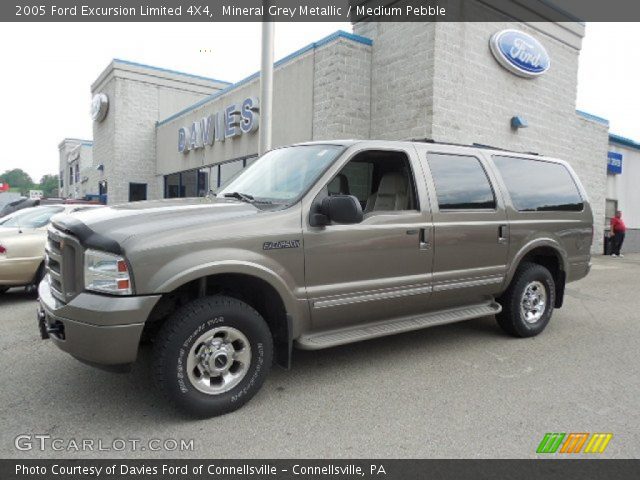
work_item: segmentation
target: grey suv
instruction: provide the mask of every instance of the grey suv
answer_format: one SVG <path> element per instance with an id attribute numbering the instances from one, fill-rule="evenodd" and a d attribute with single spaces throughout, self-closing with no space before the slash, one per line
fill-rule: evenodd
<path id="1" fill-rule="evenodd" d="M 212 197 L 125 204 L 60 218 L 48 229 L 47 275 L 39 287 L 39 325 L 42 336 L 83 362 L 118 370 L 135 362 L 140 342 L 152 341 L 155 378 L 161 389 L 179 407 L 196 416 L 212 416 L 238 409 L 259 390 L 274 362 L 288 369 L 294 348 L 319 349 L 493 314 L 506 333 L 528 338 L 543 332 L 555 308 L 562 307 L 565 283 L 583 278 L 589 271 L 594 222 L 585 191 L 568 163 L 550 158 L 486 148 L 421 142 L 364 141 L 336 141 L 301 144 L 275 149 L 257 160 Z"/>

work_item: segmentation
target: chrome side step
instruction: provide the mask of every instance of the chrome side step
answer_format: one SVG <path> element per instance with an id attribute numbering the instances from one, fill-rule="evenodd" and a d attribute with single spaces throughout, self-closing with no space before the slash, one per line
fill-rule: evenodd
<path id="1" fill-rule="evenodd" d="M 494 301 L 484 303 L 438 311 L 424 315 L 398 318 L 390 321 L 376 322 L 323 332 L 304 335 L 296 340 L 296 346 L 301 349 L 310 350 L 322 349 L 355 342 L 421 329 L 433 326 L 451 323 L 500 313 L 502 307 Z"/>

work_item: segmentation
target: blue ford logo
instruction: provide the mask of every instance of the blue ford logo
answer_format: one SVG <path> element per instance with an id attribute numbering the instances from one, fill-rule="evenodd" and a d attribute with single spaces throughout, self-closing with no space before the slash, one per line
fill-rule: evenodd
<path id="1" fill-rule="evenodd" d="M 520 31 L 508 29 L 497 32 L 491 37 L 490 44 L 491 51 L 498 62 L 506 69 L 517 75 L 525 77 L 534 77 L 544 74 L 550 67 L 550 58 L 545 48 L 532 36 Z"/>

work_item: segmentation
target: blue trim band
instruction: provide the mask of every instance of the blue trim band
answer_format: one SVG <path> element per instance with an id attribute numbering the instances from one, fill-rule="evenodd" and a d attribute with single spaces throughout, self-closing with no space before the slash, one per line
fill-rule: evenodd
<path id="1" fill-rule="evenodd" d="M 213 78 L 196 75 L 174 70 L 157 67 L 144 64 L 121 59 L 114 58 L 112 62 L 144 68 L 150 69 L 161 72 L 179 75 L 197 79 L 209 81 L 231 85 L 231 82 L 224 81 Z"/>
<path id="2" fill-rule="evenodd" d="M 275 62 L 274 68 L 279 67 L 286 63 L 307 52 L 323 46 L 337 39 L 342 38 L 369 46 L 373 45 L 373 41 L 369 38 L 339 30 L 290 54 Z M 200 100 L 194 104 L 160 121 L 156 122 L 156 127 L 160 126 L 180 117 L 193 110 L 215 99 L 220 96 L 229 92 L 259 77 L 259 71 Z"/>
<path id="3" fill-rule="evenodd" d="M 609 120 L 580 110 L 576 110 L 576 113 L 584 118 L 600 123 L 604 125 L 609 126 Z"/>
<path id="4" fill-rule="evenodd" d="M 609 139 L 610 143 L 614 143 L 620 145 L 632 148 L 640 151 L 640 143 L 626 137 L 614 134 L 609 134 Z"/>

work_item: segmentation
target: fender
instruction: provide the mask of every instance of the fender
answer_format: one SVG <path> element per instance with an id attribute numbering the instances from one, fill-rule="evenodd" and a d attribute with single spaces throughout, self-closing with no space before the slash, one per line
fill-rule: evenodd
<path id="1" fill-rule="evenodd" d="M 175 275 L 163 283 L 156 289 L 156 293 L 164 293 L 172 291 L 185 284 L 202 277 L 220 274 L 242 274 L 258 278 L 266 282 L 274 288 L 280 296 L 284 304 L 287 314 L 297 319 L 306 319 L 305 310 L 302 305 L 305 301 L 295 297 L 293 293 L 294 289 L 290 288 L 284 278 L 265 266 L 253 262 L 243 261 L 220 260 L 194 266 Z M 294 285 L 293 279 L 289 279 L 289 285 Z"/>
<path id="2" fill-rule="evenodd" d="M 569 265 L 567 252 L 560 243 L 553 239 L 548 237 L 534 239 L 523 245 L 520 249 L 514 256 L 512 260 L 502 288 L 506 289 L 510 283 L 518 267 L 525 256 L 535 248 L 544 247 L 552 248 L 558 254 L 560 261 L 560 270 L 566 273 Z"/>

